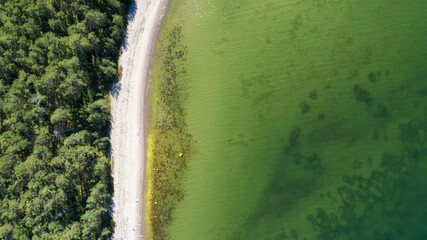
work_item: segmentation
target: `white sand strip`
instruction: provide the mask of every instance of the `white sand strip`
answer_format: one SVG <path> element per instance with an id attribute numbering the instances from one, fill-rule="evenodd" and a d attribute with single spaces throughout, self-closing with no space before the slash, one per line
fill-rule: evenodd
<path id="1" fill-rule="evenodd" d="M 144 229 L 144 209 L 143 190 L 145 163 L 146 154 L 145 149 L 144 108 L 147 90 L 145 86 L 149 83 L 151 64 L 161 22 L 170 0 L 136 0 L 130 9 L 129 20 L 126 32 L 126 39 L 122 47 L 122 54 L 119 60 L 119 65 L 123 67 L 121 81 L 113 87 L 111 95 L 111 114 L 112 119 L 111 138 L 114 187 L 113 206 L 113 218 L 116 224 L 113 239 L 143 239 Z"/>

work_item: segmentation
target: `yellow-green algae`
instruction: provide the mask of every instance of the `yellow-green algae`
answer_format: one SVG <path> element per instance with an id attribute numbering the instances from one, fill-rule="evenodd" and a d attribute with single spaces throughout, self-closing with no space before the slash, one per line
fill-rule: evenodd
<path id="1" fill-rule="evenodd" d="M 181 44 L 181 27 L 167 22 L 161 32 L 155 56 L 150 93 L 150 124 L 147 145 L 147 166 L 146 175 L 147 179 L 146 202 L 146 235 L 147 239 L 159 240 L 168 238 L 166 228 L 171 220 L 173 211 L 177 203 L 184 197 L 183 185 L 183 173 L 187 164 L 187 160 L 191 153 L 192 138 L 188 131 L 185 121 L 185 110 L 182 103 L 185 99 L 182 94 L 185 76 L 186 47 Z"/>

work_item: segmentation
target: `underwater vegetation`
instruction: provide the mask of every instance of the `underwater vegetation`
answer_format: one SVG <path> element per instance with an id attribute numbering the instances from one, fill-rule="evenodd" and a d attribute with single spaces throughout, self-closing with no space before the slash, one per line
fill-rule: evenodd
<path id="1" fill-rule="evenodd" d="M 186 168 L 187 160 L 191 153 L 192 137 L 188 132 L 185 120 L 185 112 L 182 104 L 183 98 L 181 94 L 183 84 L 182 79 L 185 74 L 184 63 L 186 60 L 186 47 L 181 44 L 181 27 L 177 26 L 166 26 L 162 33 L 156 54 L 156 59 L 153 76 L 153 82 L 150 99 L 152 102 L 152 109 L 151 126 L 148 139 L 148 179 L 147 224 L 147 234 L 149 238 L 154 240 L 167 238 L 166 227 L 172 219 L 172 213 L 177 203 L 184 198 L 184 192 L 182 187 L 184 169 Z"/>
<path id="2" fill-rule="evenodd" d="M 309 110 L 317 114 L 318 127 L 315 140 L 309 138 L 313 136 L 310 126 L 302 121 L 288 131 L 280 163 L 273 172 L 259 205 L 254 212 L 230 239 L 251 239 L 251 229 L 261 228 L 265 221 L 278 225 L 282 218 L 308 196 L 318 188 L 322 188 L 322 179 L 331 177 L 337 169 L 332 169 L 329 163 L 336 161 L 320 147 L 311 148 L 310 142 L 321 144 L 326 141 L 333 141 L 338 143 L 342 140 L 361 138 L 357 131 L 364 131 L 377 137 L 373 139 L 380 147 L 371 149 L 360 156 L 357 154 L 342 165 L 352 170 L 342 169 L 343 174 L 335 187 L 321 193 L 321 199 L 329 204 L 312 203 L 315 210 L 305 216 L 305 221 L 311 224 L 314 238 L 306 238 L 300 227 L 283 221 L 281 230 L 277 226 L 274 231 L 265 234 L 264 240 L 298 239 L 345 240 L 372 239 L 376 240 L 423 239 L 427 238 L 427 232 L 424 228 L 427 223 L 427 203 L 420 199 L 427 199 L 427 190 L 422 186 L 427 180 L 427 109 L 417 112 L 411 119 L 403 118 L 398 122 L 393 119 L 397 106 L 393 106 L 393 98 L 379 98 L 375 89 L 362 87 L 359 83 L 349 84 L 349 104 L 356 106 L 360 103 L 368 107 L 360 108 L 359 114 L 364 114 L 370 124 L 347 135 L 341 126 L 349 116 L 347 112 L 328 123 L 330 119 L 325 120 L 325 114 L 310 106 Z M 285 176 L 290 163 L 306 172 L 295 179 Z M 310 100 L 322 101 L 314 90 L 309 93 L 306 100 L 299 104 L 294 102 L 296 108 L 305 109 L 301 106 L 307 105 Z M 391 96 L 407 93 L 411 86 L 403 84 L 390 89 Z M 387 124 L 389 132 L 397 132 L 390 135 L 384 133 L 381 127 Z M 380 142 L 396 144 L 393 148 L 383 147 Z M 352 151 L 352 147 L 349 143 L 345 149 Z M 420 90 L 415 88 L 413 92 L 421 95 Z M 300 117 L 307 119 L 306 114 Z M 312 119 L 309 123 L 316 124 Z M 325 146 L 330 147 L 332 142 Z M 375 93 L 371 94 L 368 89 Z"/>
<path id="3" fill-rule="evenodd" d="M 358 84 L 354 84 L 353 89 L 354 96 L 355 98 L 358 102 L 362 102 L 366 103 L 367 106 L 371 106 L 373 102 L 373 100 L 370 94 L 367 90 L 363 88 Z"/>
<path id="4" fill-rule="evenodd" d="M 311 111 L 311 106 L 305 101 L 301 103 L 300 106 L 302 114 L 305 114 Z"/>
<path id="5" fill-rule="evenodd" d="M 316 100 L 317 98 L 317 92 L 318 91 L 314 90 L 310 92 L 309 96 L 312 100 Z"/>
<path id="6" fill-rule="evenodd" d="M 427 179 L 426 170 L 427 145 L 425 136 L 427 136 L 427 114 L 398 125 L 402 147 L 399 154 L 383 152 L 379 160 L 381 168 L 373 171 L 369 176 L 353 175 L 342 177 L 345 184 L 337 189 L 339 207 L 337 212 L 329 212 L 319 207 L 315 215 L 308 215 L 307 219 L 318 232 L 317 239 L 321 240 L 332 239 L 389 239 L 425 239 L 427 232 L 425 228 L 427 221 L 427 204 L 424 200 L 427 196 L 427 191 L 423 186 Z M 368 164 L 372 166 L 372 158 L 368 157 Z"/>
<path id="7" fill-rule="evenodd" d="M 374 82 L 372 83 L 376 82 L 377 78 L 377 76 L 374 72 L 370 72 L 368 75 L 368 77 L 369 81 Z"/>
<path id="8" fill-rule="evenodd" d="M 322 160 L 318 154 L 316 153 L 311 154 L 306 156 L 300 153 L 297 149 L 300 144 L 299 139 L 299 138 L 301 134 L 301 129 L 302 128 L 298 127 L 294 129 L 290 132 L 289 139 L 289 145 L 285 147 L 285 152 L 292 157 L 296 165 L 302 165 L 304 170 L 311 171 L 316 175 L 321 175 L 323 172 Z"/>

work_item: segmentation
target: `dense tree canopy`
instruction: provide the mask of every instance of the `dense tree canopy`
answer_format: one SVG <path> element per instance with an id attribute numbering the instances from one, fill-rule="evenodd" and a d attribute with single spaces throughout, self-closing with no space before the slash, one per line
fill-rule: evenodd
<path id="1" fill-rule="evenodd" d="M 0 0 L 0 239 L 106 239 L 111 235 L 113 227 L 109 206 L 112 190 L 110 173 L 108 129 L 109 119 L 109 104 L 107 95 L 110 84 L 117 79 L 117 58 L 123 35 L 125 16 L 130 0 L 75 0 L 71 1 L 55 0 Z"/>

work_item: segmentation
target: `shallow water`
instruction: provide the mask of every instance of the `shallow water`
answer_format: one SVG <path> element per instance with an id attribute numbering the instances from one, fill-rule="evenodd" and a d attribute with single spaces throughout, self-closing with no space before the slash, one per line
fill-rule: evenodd
<path id="1" fill-rule="evenodd" d="M 177 206 L 168 230 L 171 239 L 403 239 L 427 239 L 427 190 L 425 186 L 427 175 L 427 16 L 427 0 L 386 0 L 375 1 L 332 0 L 278 1 L 242 0 L 180 0 L 173 3 L 167 25 L 182 27 L 182 44 L 187 47 L 183 94 L 187 125 L 195 143 L 185 176 L 185 197 Z"/>

